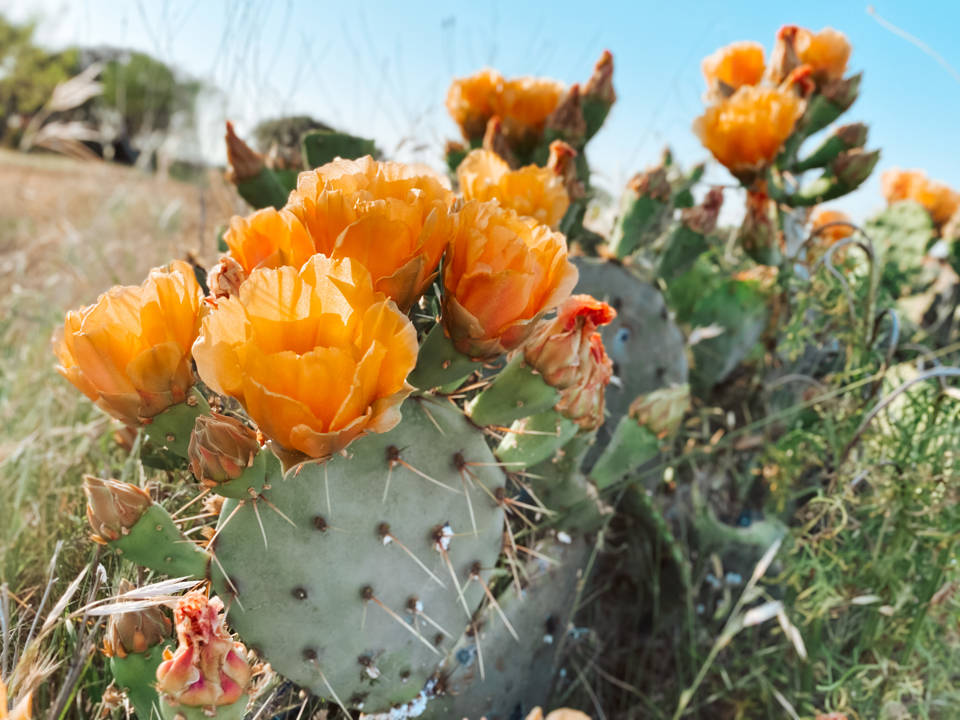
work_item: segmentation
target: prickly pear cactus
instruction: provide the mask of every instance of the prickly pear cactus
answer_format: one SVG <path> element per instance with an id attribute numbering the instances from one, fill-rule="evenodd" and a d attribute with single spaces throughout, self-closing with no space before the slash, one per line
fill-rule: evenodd
<path id="1" fill-rule="evenodd" d="M 414 398 L 403 406 L 403 423 L 390 433 L 367 436 L 324 464 L 306 464 L 263 492 L 262 501 L 226 502 L 215 547 L 214 585 L 228 603 L 230 624 L 280 673 L 318 695 L 337 699 L 348 707 L 378 710 L 406 704 L 419 694 L 436 667 L 471 620 L 501 549 L 504 516 L 493 495 L 506 481 L 480 432 L 450 403 Z"/>

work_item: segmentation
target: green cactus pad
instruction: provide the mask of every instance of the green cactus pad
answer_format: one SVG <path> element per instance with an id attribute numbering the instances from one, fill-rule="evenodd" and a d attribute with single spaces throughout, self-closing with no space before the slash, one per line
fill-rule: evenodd
<path id="1" fill-rule="evenodd" d="M 599 490 L 603 490 L 657 456 L 659 452 L 659 440 L 650 430 L 628 416 L 621 419 L 614 432 L 612 438 L 590 471 L 590 476 Z"/>
<path id="2" fill-rule="evenodd" d="M 459 352 L 445 332 L 442 324 L 437 323 L 426 336 L 421 345 L 416 366 L 408 378 L 408 382 L 418 389 L 427 390 L 438 387 L 456 386 L 477 369 L 481 369 L 482 365 Z"/>
<path id="3" fill-rule="evenodd" d="M 264 166 L 255 176 L 237 183 L 237 189 L 240 195 L 254 208 L 261 209 L 268 207 L 280 208 L 284 206 L 290 191 L 294 188 L 288 185 L 289 181 L 286 177 Z"/>
<path id="4" fill-rule="evenodd" d="M 338 158 L 354 159 L 369 155 L 377 157 L 379 153 L 373 140 L 335 131 L 321 131 L 307 132 L 302 139 L 302 151 L 305 164 L 307 168 L 316 168 Z"/>
<path id="5" fill-rule="evenodd" d="M 510 469 L 516 471 L 543 462 L 551 457 L 576 434 L 579 428 L 575 423 L 554 410 L 550 409 L 542 413 L 516 421 L 495 450 L 497 457 Z"/>
<path id="6" fill-rule="evenodd" d="M 143 426 L 145 434 L 154 446 L 165 450 L 181 458 L 187 458 L 189 441 L 196 419 L 200 415 L 209 413 L 210 409 L 206 400 L 197 389 L 193 388 L 188 396 L 187 401 L 173 405 L 151 419 L 149 423 Z"/>
<path id="7" fill-rule="evenodd" d="M 545 381 L 542 376 L 524 361 L 522 354 L 517 354 L 494 378 L 492 382 L 467 405 L 466 410 L 476 424 L 483 426 L 490 425 L 508 426 L 514 421 L 552 408 L 559 398 L 559 392 Z"/>
<path id="8" fill-rule="evenodd" d="M 417 696 L 446 653 L 466 627 L 485 593 L 477 581 L 468 582 L 473 564 L 480 566 L 480 577 L 487 578 L 501 551 L 504 517 L 492 494 L 506 481 L 481 432 L 450 403 L 414 397 L 403 405 L 403 422 L 389 433 L 369 435 L 351 444 L 346 453 L 324 463 L 304 464 L 281 479 L 272 479 L 260 502 L 226 500 L 221 516 L 223 524 L 214 548 L 213 583 L 227 605 L 231 627 L 282 675 L 317 694 L 367 712 L 388 710 Z M 463 594 L 458 593 L 444 555 L 436 549 L 437 531 L 447 524 L 453 530 L 446 553 Z M 407 610 L 412 598 L 422 603 L 422 616 Z"/>
<path id="9" fill-rule="evenodd" d="M 183 705 L 173 706 L 161 700 L 161 715 L 164 720 L 242 720 L 246 714 L 246 707 L 249 700 L 248 695 L 244 695 L 231 705 L 211 707 L 191 707 Z"/>
<path id="10" fill-rule="evenodd" d="M 171 640 L 150 648 L 142 653 L 130 653 L 126 657 L 112 656 L 108 662 L 116 684 L 125 690 L 136 711 L 138 720 L 156 720 L 161 717 L 159 697 L 154 687 L 156 670 L 161 662 L 164 648 L 175 646 Z"/>
<path id="11" fill-rule="evenodd" d="M 132 527 L 128 533 L 115 541 L 108 542 L 109 546 L 131 561 L 173 577 L 191 577 L 202 579 L 207 575 L 208 553 L 185 537 L 176 526 L 168 512 L 159 504 L 152 504 Z"/>

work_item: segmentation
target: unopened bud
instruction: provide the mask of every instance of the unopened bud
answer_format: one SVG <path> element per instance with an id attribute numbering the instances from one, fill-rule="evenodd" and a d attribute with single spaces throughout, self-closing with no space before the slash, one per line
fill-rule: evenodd
<path id="1" fill-rule="evenodd" d="M 862 72 L 845 79 L 842 78 L 833 80 L 826 83 L 822 86 L 820 92 L 824 97 L 843 111 L 849 108 L 858 97 L 860 85 L 862 78 Z"/>
<path id="2" fill-rule="evenodd" d="M 545 128 L 549 133 L 566 141 L 575 146 L 580 146 L 585 139 L 587 128 L 582 106 L 580 86 L 574 83 L 569 89 L 557 107 L 547 118 Z"/>
<path id="3" fill-rule="evenodd" d="M 722 208 L 724 196 L 722 187 L 712 187 L 707 193 L 700 205 L 685 209 L 681 212 L 681 222 L 695 232 L 705 236 L 710 234 L 715 230 L 721 208 Z"/>
<path id="4" fill-rule="evenodd" d="M 237 184 L 253 178 L 263 169 L 264 165 L 263 157 L 247 145 L 235 132 L 233 124 L 228 120 L 226 124 L 226 140 L 228 168 L 227 175 L 230 182 Z"/>
<path id="5" fill-rule="evenodd" d="M 609 106 L 613 104 L 617 98 L 612 82 L 614 66 L 612 53 L 608 50 L 604 50 L 595 65 L 592 75 L 583 88 L 584 99 L 590 98 L 600 100 Z"/>
<path id="6" fill-rule="evenodd" d="M 554 140 L 549 147 L 550 152 L 547 164 L 547 168 L 551 170 L 562 179 L 563 184 L 568 196 L 571 201 L 584 197 L 586 192 L 584 187 L 578 176 L 576 162 L 577 151 L 567 143 L 561 140 Z"/>
<path id="7" fill-rule="evenodd" d="M 87 499 L 87 516 L 89 523 L 95 534 L 92 538 L 97 542 L 103 543 L 117 540 L 127 534 L 153 502 L 148 493 L 135 485 L 110 479 L 102 479 L 87 474 L 82 485 Z"/>
<path id="8" fill-rule="evenodd" d="M 590 338 L 590 349 L 586 356 L 586 366 L 581 371 L 578 381 L 560 392 L 560 397 L 554 409 L 576 423 L 584 430 L 591 430 L 600 426 L 604 420 L 604 398 L 606 385 L 610 382 L 613 372 L 613 364 L 606 352 L 600 334 L 595 332 Z"/>
<path id="9" fill-rule="evenodd" d="M 794 71 L 801 64 L 796 47 L 797 38 L 800 28 L 794 25 L 785 25 L 777 32 L 775 44 L 767 70 L 767 78 L 774 84 L 778 85 Z"/>
<path id="10" fill-rule="evenodd" d="M 252 465 L 260 447 L 256 432 L 234 418 L 216 413 L 197 417 L 189 443 L 188 454 L 191 470 L 198 482 L 211 487 L 237 479 L 248 468 Z"/>
<path id="11" fill-rule="evenodd" d="M 775 206 L 765 192 L 748 191 L 746 201 L 746 212 L 738 233 L 738 238 L 746 253 L 757 262 L 763 265 L 776 265 L 779 261 L 779 232 L 773 211 Z"/>
<path id="12" fill-rule="evenodd" d="M 661 202 L 667 202 L 671 199 L 672 189 L 668 179 L 666 168 L 662 164 L 632 176 L 627 187 L 640 197 L 648 197 Z"/>
<path id="13" fill-rule="evenodd" d="M 510 144 L 504 130 L 502 121 L 500 117 L 494 116 L 488 120 L 482 143 L 483 149 L 493 152 L 502 158 L 511 168 L 516 169 L 519 164 L 510 146 Z"/>
<path id="14" fill-rule="evenodd" d="M 641 425 L 646 427 L 658 437 L 663 437 L 673 434 L 679 427 L 685 414 L 690 409 L 690 392 L 688 383 L 659 389 L 638 397 L 631 404 L 627 413 Z"/>
<path id="15" fill-rule="evenodd" d="M 242 266 L 230 255 L 223 255 L 216 266 L 208 273 L 208 284 L 210 291 L 214 298 L 234 297 L 238 295 L 240 286 L 245 280 L 247 275 Z"/>
<path id="16" fill-rule="evenodd" d="M 880 150 L 866 151 L 860 148 L 854 148 L 839 155 L 830 166 L 831 170 L 843 187 L 843 195 L 855 189 L 869 177 L 879 159 Z"/>
<path id="17" fill-rule="evenodd" d="M 161 643 L 172 634 L 172 623 L 160 606 L 152 606 L 143 609 L 129 612 L 112 614 L 109 619 L 104 640 L 104 653 L 109 656 L 125 657 L 131 653 L 144 653 L 150 648 Z M 122 580 L 119 589 L 121 595 L 135 589 L 128 580 Z"/>

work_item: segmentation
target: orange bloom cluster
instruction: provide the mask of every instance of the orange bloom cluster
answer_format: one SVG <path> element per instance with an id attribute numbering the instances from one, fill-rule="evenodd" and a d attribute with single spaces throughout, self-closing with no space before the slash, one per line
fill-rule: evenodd
<path id="1" fill-rule="evenodd" d="M 829 209 L 818 209 L 811 219 L 811 227 L 821 241 L 816 244 L 827 247 L 852 235 L 854 230 L 850 223 L 850 217 L 843 212 Z M 834 223 L 848 223 L 846 224 L 832 224 Z"/>
<path id="2" fill-rule="evenodd" d="M 551 169 L 532 165 L 514 170 L 494 152 L 478 149 L 469 153 L 458 168 L 457 173 L 461 190 L 465 199 L 483 201 L 496 200 L 505 207 L 512 209 L 521 215 L 532 217 L 542 224 L 555 228 L 568 209 L 570 202 L 564 183 L 564 179 Z"/>
<path id="3" fill-rule="evenodd" d="M 562 83 L 546 78 L 525 77 L 506 79 L 495 70 L 485 69 L 469 77 L 454 79 L 448 91 L 446 106 L 451 116 L 460 127 L 465 139 L 470 140 L 483 136 L 488 122 L 494 116 L 500 117 L 504 124 L 504 132 L 509 136 L 520 138 L 531 135 L 539 135 L 543 130 L 547 119 L 559 105 L 566 92 L 566 88 Z"/>
<path id="4" fill-rule="evenodd" d="M 882 192 L 888 204 L 906 200 L 917 202 L 926 209 L 937 226 L 943 225 L 956 213 L 960 210 L 960 194 L 942 183 L 931 180 L 922 170 L 909 170 L 891 169 L 883 173 L 881 177 Z"/>
<path id="5" fill-rule="evenodd" d="M 703 60 L 702 68 L 708 87 L 706 99 L 710 104 L 703 115 L 696 119 L 693 129 L 707 149 L 734 174 L 747 182 L 775 159 L 783 144 L 792 133 L 805 108 L 804 99 L 821 83 L 841 78 L 845 71 L 851 48 L 844 34 L 830 28 L 815 32 L 793 26 L 786 26 L 779 31 L 769 67 L 765 66 L 763 47 L 755 42 L 737 42 L 720 49 Z"/>
<path id="6" fill-rule="evenodd" d="M 147 420 L 173 405 L 184 401 L 193 382 L 190 351 L 198 332 L 201 292 L 190 265 L 178 261 L 165 268 L 154 269 L 141 286 L 118 286 L 101 295 L 93 305 L 67 312 L 64 325 L 54 336 L 54 352 L 58 361 L 57 370 L 105 412 L 131 425 Z"/>

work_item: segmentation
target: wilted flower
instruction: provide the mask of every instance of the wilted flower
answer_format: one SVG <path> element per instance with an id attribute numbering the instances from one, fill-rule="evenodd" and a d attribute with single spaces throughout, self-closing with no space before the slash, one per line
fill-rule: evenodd
<path id="1" fill-rule="evenodd" d="M 369 272 L 358 262 L 315 255 L 298 272 L 290 267 L 254 271 L 240 289 L 238 296 L 219 301 L 216 309 L 204 318 L 201 333 L 193 349 L 200 377 L 217 392 L 238 399 L 263 433 L 284 449 L 320 459 L 338 451 L 364 432 L 386 432 L 400 420 L 398 407 L 411 389 L 404 381 L 415 364 L 418 349 L 415 328 L 388 297 L 374 290 Z"/>
<path id="2" fill-rule="evenodd" d="M 680 384 L 659 389 L 637 397 L 629 407 L 628 414 L 642 426 L 646 427 L 658 437 L 665 437 L 676 431 L 690 406 L 690 392 L 688 384 Z"/>
<path id="3" fill-rule="evenodd" d="M 152 500 L 147 492 L 135 485 L 110 479 L 103 479 L 90 475 L 84 475 L 83 487 L 87 500 L 87 519 L 95 534 L 91 539 L 100 543 L 117 540 L 126 535 L 152 504 Z"/>
<path id="4" fill-rule="evenodd" d="M 888 204 L 906 200 L 917 202 L 927 210 L 935 224 L 939 226 L 947 222 L 960 208 L 960 194 L 942 183 L 930 180 L 922 170 L 908 170 L 892 169 L 884 172 L 881 176 L 882 191 Z"/>
<path id="5" fill-rule="evenodd" d="M 451 210 L 455 199 L 441 177 L 424 167 L 387 162 L 378 162 L 367 156 L 356 160 L 338 160 L 299 175 L 296 191 L 291 193 L 287 207 L 301 222 L 312 240 L 314 251 L 333 258 L 351 258 L 363 263 L 370 272 L 376 289 L 394 299 L 403 311 L 409 309 L 433 279 L 443 251 L 456 229 L 456 216 Z"/>
<path id="6" fill-rule="evenodd" d="M 737 176 L 758 171 L 773 161 L 785 141 L 791 134 L 803 110 L 803 103 L 792 91 L 753 86 L 742 86 L 733 95 L 716 105 L 707 108 L 706 113 L 695 121 L 693 128 L 703 144 L 718 160 Z"/>
<path id="7" fill-rule="evenodd" d="M 198 482 L 211 487 L 240 477 L 247 468 L 251 466 L 260 448 L 256 432 L 234 418 L 216 413 L 197 417 L 189 442 L 188 455 L 191 470 Z"/>
<path id="8" fill-rule="evenodd" d="M 190 349 L 197 334 L 201 297 L 201 292 L 190 265 L 177 260 L 166 269 L 153 269 L 142 286 L 118 286 L 101 295 L 95 304 L 67 313 L 64 326 L 54 335 L 54 351 L 58 360 L 57 370 L 105 412 L 131 425 L 155 416 L 170 406 L 183 401 L 194 381 L 190 361 Z"/>
<path id="9" fill-rule="evenodd" d="M 264 167 L 264 161 L 262 156 L 247 145 L 236 133 L 232 123 L 227 120 L 225 137 L 227 154 L 227 177 L 229 181 L 235 184 L 254 178 Z"/>
<path id="10" fill-rule="evenodd" d="M 569 294 L 577 280 L 577 270 L 567 259 L 567 248 L 564 236 L 493 202 L 482 203 L 470 202 L 460 211 L 460 228 L 449 248 L 444 268 L 443 322 L 448 334 L 461 352 L 476 359 L 491 358 L 520 345 L 529 335 L 540 316 L 561 303 Z"/>
<path id="11" fill-rule="evenodd" d="M 480 148 L 469 153 L 457 170 L 461 190 L 465 199 L 482 201 L 497 200 L 502 206 L 512 209 L 521 215 L 532 217 L 541 223 L 555 228 L 569 207 L 569 200 L 561 178 L 550 169 L 531 165 L 511 171 L 507 163 L 493 153 Z"/>
<path id="12" fill-rule="evenodd" d="M 223 255 L 208 274 L 207 280 L 211 295 L 215 298 L 228 297 L 237 293 L 242 282 L 246 279 L 247 273 L 235 259 L 229 255 Z"/>
<path id="13" fill-rule="evenodd" d="M 460 127 L 465 140 L 473 140 L 483 136 L 489 119 L 496 113 L 504 80 L 496 70 L 484 69 L 469 77 L 454 79 L 448 91 L 446 102 L 446 106 L 451 116 Z"/>
<path id="14" fill-rule="evenodd" d="M 819 80 L 834 80 L 840 78 L 844 75 L 851 52 L 851 45 L 844 34 L 830 27 L 814 32 L 801 28 L 796 31 L 795 47 L 800 63 L 810 66 L 815 77 Z"/>
<path id="15" fill-rule="evenodd" d="M 8 711 L 8 705 L 7 688 L 1 677 L 0 679 L 0 720 L 30 720 L 32 716 L 32 692 L 29 692 L 19 700 L 15 706 Z"/>
<path id="16" fill-rule="evenodd" d="M 756 85 L 762 79 L 765 67 L 763 46 L 758 43 L 749 41 L 736 42 L 719 49 L 702 61 L 701 68 L 709 89 L 708 97 L 719 100 L 731 94 L 742 85 Z"/>
<path id="17" fill-rule="evenodd" d="M 288 265 L 298 269 L 316 252 L 312 239 L 295 215 L 286 209 L 279 210 L 269 207 L 257 211 L 247 217 L 236 216 L 231 219 L 229 228 L 224 235 L 224 240 L 230 251 L 229 257 L 236 261 L 247 275 L 257 268 L 274 268 Z"/>
<path id="18" fill-rule="evenodd" d="M 592 339 L 598 327 L 609 323 L 615 318 L 616 312 L 611 306 L 588 295 L 572 295 L 561 305 L 555 319 L 542 321 L 523 347 L 525 361 L 539 372 L 546 382 L 555 388 L 564 389 L 585 379 L 591 368 L 590 354 L 593 350 Z"/>
<path id="19" fill-rule="evenodd" d="M 143 653 L 150 648 L 160 643 L 171 635 L 172 625 L 170 620 L 159 606 L 151 606 L 136 611 L 115 613 L 110 615 L 104 640 L 103 654 L 124 658 L 130 653 Z M 134 586 L 128 580 L 121 580 L 119 591 L 121 595 L 133 590 Z"/>
<path id="20" fill-rule="evenodd" d="M 172 706 L 204 707 L 232 705 L 240 700 L 248 688 L 252 673 L 245 656 L 246 650 L 242 644 L 233 640 L 224 625 L 222 601 L 218 597 L 208 598 L 202 591 L 194 591 L 180 598 L 174 612 L 178 643 L 176 651 L 165 650 L 163 661 L 156 670 L 157 688 L 164 700 Z"/>

